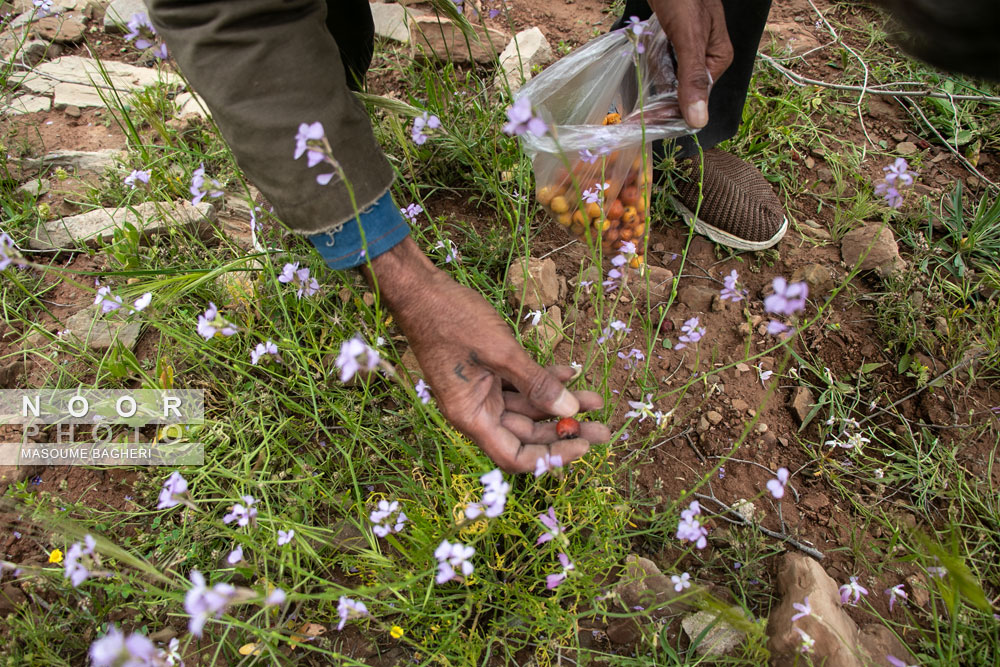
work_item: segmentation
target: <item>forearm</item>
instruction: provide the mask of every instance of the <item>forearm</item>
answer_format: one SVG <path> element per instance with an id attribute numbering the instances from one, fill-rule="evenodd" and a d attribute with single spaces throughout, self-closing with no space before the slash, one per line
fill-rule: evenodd
<path id="1" fill-rule="evenodd" d="M 205 101 L 242 169 L 275 207 L 277 215 L 296 232 L 311 233 L 332 229 L 374 203 L 387 191 L 393 180 L 393 171 L 374 138 L 366 110 L 348 88 L 337 45 L 325 24 L 325 4 L 320 0 L 250 0 L 226 1 L 150 0 L 150 16 L 188 80 Z M 299 123 L 322 122 L 334 156 L 345 172 L 347 184 L 338 179 L 321 186 L 314 180 L 320 168 L 309 169 L 304 160 L 292 160 Z"/>

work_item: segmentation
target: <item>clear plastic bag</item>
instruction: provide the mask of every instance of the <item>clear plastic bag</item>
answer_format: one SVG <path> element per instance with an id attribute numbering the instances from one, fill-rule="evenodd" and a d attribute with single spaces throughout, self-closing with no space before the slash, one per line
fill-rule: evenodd
<path id="1" fill-rule="evenodd" d="M 640 254 L 634 265 L 641 263 L 644 250 L 652 180 L 652 141 L 682 136 L 694 132 L 683 120 L 677 98 L 677 82 L 668 40 L 655 18 L 639 23 L 639 33 L 629 27 L 603 35 L 558 61 L 522 87 L 516 98 L 528 97 L 535 115 L 544 120 L 550 130 L 542 136 L 526 133 L 521 136 L 522 146 L 531 159 L 536 182 L 536 199 L 558 223 L 586 242 L 602 242 L 605 252 L 616 251 L 621 241 L 634 241 Z"/>

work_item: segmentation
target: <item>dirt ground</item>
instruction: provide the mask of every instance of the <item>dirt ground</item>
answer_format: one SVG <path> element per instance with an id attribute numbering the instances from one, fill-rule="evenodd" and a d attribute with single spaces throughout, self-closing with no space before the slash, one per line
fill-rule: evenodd
<path id="1" fill-rule="evenodd" d="M 727 453 L 756 413 L 756 424 L 735 460 L 726 463 L 726 476 L 712 480 L 710 491 L 725 505 L 756 495 L 772 475 L 767 469 L 808 467 L 795 483 L 799 501 L 790 493 L 780 503 L 768 498 L 766 527 L 787 533 L 825 553 L 825 570 L 839 581 L 859 572 L 851 547 L 868 536 L 852 534 L 852 516 L 824 472 L 812 466 L 798 439 L 817 439 L 819 419 L 799 434 L 799 424 L 789 407 L 793 387 L 777 381 L 762 383 L 756 368 L 725 370 L 709 390 L 686 396 L 676 408 L 663 444 L 638 457 L 625 443 L 616 456 L 638 469 L 637 484 L 660 508 L 679 496 L 716 464 L 713 458 Z M 718 290 L 723 276 L 736 268 L 751 295 L 752 352 L 764 348 L 769 338 L 755 332 L 764 315 L 761 302 L 775 276 L 791 276 L 796 270 L 815 263 L 828 268 L 836 283 L 847 274 L 837 243 L 818 242 L 793 226 L 778 247 L 780 258 L 773 263 L 719 259 L 713 244 L 697 237 L 691 247 L 679 289 L 694 285 Z M 880 341 L 872 313 L 838 295 L 825 323 L 807 331 L 799 345 L 825 360 L 834 375 L 846 375 L 865 363 L 885 363 L 871 375 L 877 388 L 894 402 L 916 389 L 912 380 L 895 374 L 897 356 Z M 919 184 L 927 194 L 940 194 L 959 178 L 975 193 L 979 185 L 946 150 L 909 134 L 910 121 L 903 108 L 891 98 L 870 96 L 862 125 L 857 117 L 847 127 L 830 129 L 846 141 L 885 140 L 890 146 L 907 139 L 929 153 Z M 74 118 L 57 110 L 0 121 L 7 136 L 16 133 L 26 154 L 57 149 L 90 150 L 125 147 L 124 135 L 105 115 L 89 110 Z M 552 45 L 578 46 L 609 28 L 615 20 L 598 0 L 570 0 L 548 3 L 508 0 L 516 29 L 538 26 Z M 99 508 L 122 509 L 129 505 L 134 471 L 51 467 L 31 472 L 29 483 Z M 955 440 L 961 426 L 983 418 L 998 401 L 994 389 L 977 385 L 963 392 L 940 391 L 910 400 L 900 406 L 907 418 L 930 426 L 946 446 Z M 673 305 L 662 332 L 674 337 L 684 320 L 697 314 L 710 333 L 708 339 L 717 356 L 699 360 L 701 370 L 737 362 L 745 356 L 742 304 L 696 309 L 681 300 Z M 829 40 L 807 1 L 777 2 L 770 17 L 771 36 L 819 47 Z M 649 263 L 677 272 L 687 232 L 676 219 L 662 219 L 651 229 Z M 44 556 L 19 517 L 0 515 L 0 559 L 41 565 Z M 833 177 L 822 146 L 798 147 L 799 177 L 817 192 L 833 187 Z M 660 348 L 651 365 L 666 388 L 695 372 L 694 355 Z M 988 465 L 992 444 L 986 440 L 963 443 L 958 459 L 971 471 L 1000 485 L 1000 471 Z M 44 296 L 56 315 L 73 312 L 93 300 L 84 290 L 61 284 Z M 803 196 L 788 203 L 793 220 L 812 219 L 824 228 L 833 221 L 830 206 L 817 213 L 814 199 Z M 47 375 L 46 363 L 31 357 L 20 371 L 0 376 L 6 387 L 31 385 Z M 475 225 L 493 224 L 468 204 L 450 195 L 439 195 L 434 204 Z M 574 284 L 585 253 L 579 244 L 553 255 L 560 274 Z M 549 223 L 538 237 L 531 255 L 540 256 L 568 241 L 560 228 Z M 809 78 L 829 79 L 835 71 L 819 56 L 787 65 Z M 627 400 L 643 399 L 628 372 L 616 363 L 609 384 Z M 590 342 L 582 327 L 577 339 L 564 341 L 556 351 L 556 362 L 577 361 Z M 634 550 L 661 562 L 672 562 L 681 552 L 675 544 L 639 543 Z M 71 182 L 41 199 L 62 215 L 73 213 Z M 0 322 L 0 353 L 6 356 L 18 348 L 19 330 Z M 978 165 L 991 179 L 1000 177 L 999 157 L 984 150 Z M 96 260 L 80 255 L 59 259 L 74 270 L 100 270 Z M 825 0 L 816 0 L 818 9 L 850 20 L 851 7 Z M 640 314 L 621 348 L 644 347 Z M 854 280 L 853 289 L 862 293 L 878 289 L 877 278 L 867 276 Z M 388 77 L 374 77 L 373 93 L 391 93 L 397 84 Z M 126 59 L 112 39 L 99 49 L 104 57 Z M 780 371 L 785 360 L 781 356 L 763 359 L 759 369 Z M 652 429 L 649 422 L 633 425 L 629 438 L 636 441 Z M 610 426 L 618 428 L 628 407 L 624 399 Z M 873 180 L 881 176 L 881 164 L 865 162 Z M 899 578 L 872 582 L 874 591 L 897 583 Z M 884 597 L 871 598 L 879 612 L 887 614 Z M 856 493 L 875 498 L 876 488 L 857 488 Z M 723 521 L 708 524 L 713 532 L 729 529 Z M 706 429 L 701 425 L 709 411 L 718 415 Z M 883 491 L 889 511 L 893 511 L 892 491 Z M 59 324 L 51 319 L 42 323 L 55 333 Z M 21 540 L 13 538 L 12 529 L 26 533 Z M 900 522 L 913 521 L 900 511 Z"/>

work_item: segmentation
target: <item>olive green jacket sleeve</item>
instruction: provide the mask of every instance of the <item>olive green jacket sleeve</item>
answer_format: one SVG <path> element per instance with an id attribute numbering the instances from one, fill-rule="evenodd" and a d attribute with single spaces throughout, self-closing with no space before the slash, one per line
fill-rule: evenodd
<path id="1" fill-rule="evenodd" d="M 242 170 L 275 208 L 276 214 L 294 231 L 308 234 L 338 230 L 343 223 L 378 200 L 390 188 L 394 173 L 375 139 L 366 110 L 348 88 L 337 45 L 326 26 L 326 3 L 321 0 L 147 0 L 152 22 L 191 85 L 202 96 Z M 305 157 L 294 161 L 295 139 L 300 123 L 322 122 L 334 156 L 346 174 L 347 184 L 336 178 L 327 185 L 318 185 L 316 175 L 330 171 L 328 164 L 308 169 Z"/>

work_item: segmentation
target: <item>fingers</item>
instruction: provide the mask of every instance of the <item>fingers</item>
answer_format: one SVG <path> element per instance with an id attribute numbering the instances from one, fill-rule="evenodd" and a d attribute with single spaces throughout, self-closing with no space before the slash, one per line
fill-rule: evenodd
<path id="1" fill-rule="evenodd" d="M 520 394 L 524 396 L 530 406 L 546 415 L 553 415 L 563 417 L 576 415 L 580 410 L 579 401 L 574 394 L 567 390 L 557 377 L 533 361 L 526 351 L 515 343 L 505 350 L 499 350 L 485 363 L 516 388 Z"/>
<path id="2" fill-rule="evenodd" d="M 558 443 L 560 439 L 556 433 L 556 422 L 538 422 L 524 415 L 510 412 L 506 412 L 502 416 L 500 421 L 501 425 L 519 439 L 522 444 L 547 444 Z M 591 444 L 606 442 L 611 439 L 611 432 L 605 425 L 597 422 L 582 422 L 580 426 L 580 438 Z"/>
<path id="3" fill-rule="evenodd" d="M 501 419 L 501 424 L 483 425 L 483 428 L 474 428 L 466 432 L 495 464 L 507 473 L 522 473 L 535 471 L 536 461 L 547 454 L 558 455 L 562 457 L 564 465 L 586 454 L 591 444 L 585 437 L 568 440 L 557 440 L 550 445 L 544 444 L 524 445 L 519 437 L 505 426 L 504 422 L 510 423 L 520 431 L 532 431 L 530 426 L 515 419 L 509 421 Z M 581 434 L 598 438 L 595 442 L 603 435 L 602 430 L 607 433 L 606 441 L 611 435 L 603 425 L 588 423 L 581 426 Z M 551 436 L 555 436 L 553 425 Z"/>
<path id="4" fill-rule="evenodd" d="M 504 406 L 505 410 L 523 415 L 533 420 L 543 420 L 552 418 L 552 413 L 537 408 L 520 392 L 503 392 Z M 603 399 L 601 395 L 591 391 L 580 390 L 572 392 L 579 404 L 579 412 L 589 412 L 603 408 Z"/>

